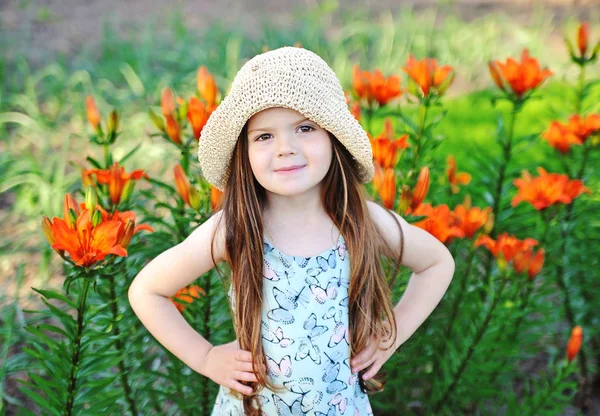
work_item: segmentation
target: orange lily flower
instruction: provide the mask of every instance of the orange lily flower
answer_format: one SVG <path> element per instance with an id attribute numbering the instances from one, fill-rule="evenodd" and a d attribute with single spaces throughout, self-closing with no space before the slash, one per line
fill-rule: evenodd
<path id="1" fill-rule="evenodd" d="M 351 112 L 355 119 L 360 122 L 361 118 L 362 110 L 360 103 L 356 102 L 351 106 Z"/>
<path id="2" fill-rule="evenodd" d="M 577 325 L 572 330 L 570 338 L 568 342 L 567 349 L 567 358 L 570 363 L 576 356 L 580 350 L 582 344 L 583 338 L 583 330 L 581 326 Z"/>
<path id="3" fill-rule="evenodd" d="M 459 192 L 459 185 L 466 185 L 470 183 L 471 179 L 471 174 L 464 172 L 456 172 L 457 167 L 455 159 L 453 155 L 449 155 L 447 159 L 447 165 L 446 174 L 449 183 L 451 187 L 451 191 L 455 194 Z"/>
<path id="4" fill-rule="evenodd" d="M 96 205 L 96 209 L 100 211 L 102 219 L 102 222 L 116 221 L 120 222 L 122 226 L 117 237 L 117 241 L 123 248 L 127 248 L 130 242 L 132 237 L 140 231 L 145 230 L 145 231 L 154 232 L 154 230 L 149 224 L 142 224 L 136 225 L 136 215 L 135 211 L 121 211 L 116 210 L 112 213 L 107 211 L 99 205 Z M 85 209 L 85 203 L 80 203 L 80 209 Z"/>
<path id="5" fill-rule="evenodd" d="M 582 141 L 577 135 L 572 132 L 567 130 L 564 125 L 557 121 L 553 121 L 545 132 L 542 133 L 541 137 L 545 139 L 548 143 L 551 146 L 565 155 L 570 149 L 571 145 L 581 145 Z"/>
<path id="6" fill-rule="evenodd" d="M 454 79 L 453 68 L 447 64 L 439 68 L 435 58 L 425 58 L 419 61 L 414 58 L 412 54 L 410 54 L 403 70 L 407 72 L 410 77 L 419 87 L 424 98 L 428 96 L 433 88 L 439 95 L 443 95 Z"/>
<path id="7" fill-rule="evenodd" d="M 206 66 L 201 66 L 197 72 L 197 85 L 198 91 L 200 95 L 205 101 L 208 106 L 213 106 L 216 104 L 216 100 L 218 89 L 214 78 L 209 72 Z"/>
<path id="8" fill-rule="evenodd" d="M 453 220 L 451 212 L 448 206 L 444 204 L 434 207 L 429 204 L 421 204 L 412 214 L 416 216 L 426 215 L 428 217 L 413 224 L 423 229 L 431 234 L 444 244 L 449 243 L 456 237 L 464 238 L 464 231 L 453 224 Z"/>
<path id="9" fill-rule="evenodd" d="M 189 101 L 188 108 L 187 117 L 190 122 L 192 126 L 194 136 L 196 140 L 200 140 L 200 135 L 203 128 L 215 107 L 211 107 L 210 105 L 205 105 L 201 100 L 196 97 L 191 97 Z"/>
<path id="10" fill-rule="evenodd" d="M 375 161 L 384 169 L 390 168 L 394 168 L 400 159 L 399 149 L 403 150 L 410 145 L 408 143 L 409 134 L 405 134 L 395 139 L 393 138 L 394 134 L 394 130 L 390 120 L 386 119 L 384 123 L 384 128 L 381 134 L 373 140 L 369 135 Z"/>
<path id="11" fill-rule="evenodd" d="M 186 204 L 190 205 L 190 189 L 191 185 L 183 169 L 179 163 L 174 168 L 174 174 L 176 187 L 180 195 L 183 199 Z"/>
<path id="12" fill-rule="evenodd" d="M 181 132 L 179 124 L 175 117 L 175 113 L 177 109 L 176 105 L 176 101 L 172 92 L 170 88 L 164 88 L 162 92 L 161 101 L 161 109 L 166 122 L 165 130 L 168 136 L 173 142 L 177 144 L 181 144 Z"/>
<path id="13" fill-rule="evenodd" d="M 595 61 L 600 51 L 600 42 L 599 40 L 593 48 L 589 43 L 590 35 L 590 29 L 588 21 L 584 21 L 579 26 L 577 32 L 577 46 L 578 52 L 576 52 L 572 44 L 566 36 L 565 41 L 572 61 L 573 61 L 579 65 L 584 65 Z"/>
<path id="14" fill-rule="evenodd" d="M 42 227 L 51 247 L 62 256 L 67 252 L 72 262 L 79 266 L 89 267 L 102 260 L 109 254 L 120 256 L 127 256 L 127 251 L 119 243 L 118 238 L 122 223 L 118 221 L 104 221 L 94 227 L 91 220 L 91 212 L 82 205 L 82 210 L 75 204 L 75 210 L 72 206 L 74 199 L 68 194 L 65 198 L 65 212 L 69 212 L 68 217 L 74 211 L 77 216 L 73 224 L 60 218 L 54 217 L 52 221 L 44 217 L 42 223 Z"/>
<path id="15" fill-rule="evenodd" d="M 596 114 L 590 115 L 582 119 L 578 114 L 577 114 L 570 117 L 568 121 L 567 130 L 575 133 L 579 137 L 582 142 L 584 142 L 592 135 L 600 133 L 600 114 Z"/>
<path id="16" fill-rule="evenodd" d="M 506 62 L 494 61 L 489 62 L 490 73 L 494 81 L 500 89 L 506 91 L 503 80 L 510 86 L 514 94 L 520 99 L 524 94 L 535 89 L 548 77 L 554 73 L 548 69 L 541 69 L 538 60 L 530 57 L 528 49 L 524 49 L 521 55 L 521 63 L 511 57 L 507 58 Z"/>
<path id="17" fill-rule="evenodd" d="M 172 90 L 169 88 L 164 88 L 162 92 L 161 99 L 161 109 L 164 117 L 167 118 L 175 113 L 176 109 L 176 105 L 174 96 Z"/>
<path id="18" fill-rule="evenodd" d="M 514 235 L 509 235 L 506 231 L 498 236 L 496 240 L 494 240 L 488 235 L 480 235 L 476 241 L 474 246 L 477 247 L 481 245 L 485 246 L 497 258 L 501 255 L 504 260 L 508 263 L 512 260 L 518 252 L 527 250 L 532 247 L 538 244 L 538 243 L 535 239 L 529 238 L 522 240 L 517 239 Z"/>
<path id="19" fill-rule="evenodd" d="M 580 56 L 583 57 L 585 56 L 588 47 L 589 37 L 589 22 L 583 22 L 578 29 L 578 47 L 580 52 Z"/>
<path id="20" fill-rule="evenodd" d="M 214 213 L 218 208 L 219 208 L 222 201 L 223 196 L 223 192 L 221 191 L 217 188 L 213 186 L 211 186 L 211 206 Z"/>
<path id="21" fill-rule="evenodd" d="M 181 144 L 181 132 L 179 124 L 173 116 L 170 115 L 166 117 L 166 125 L 165 129 L 168 136 L 173 142 L 177 144 Z"/>
<path id="22" fill-rule="evenodd" d="M 516 206 L 523 201 L 528 202 L 537 210 L 542 210 L 556 203 L 562 203 L 569 204 L 574 199 L 585 192 L 591 194 L 590 190 L 584 186 L 582 180 L 569 180 L 567 174 L 549 173 L 541 167 L 537 167 L 540 177 L 533 178 L 527 171 L 523 171 L 522 178 L 517 178 L 513 182 L 518 189 L 518 194 L 512 199 L 512 206 Z"/>
<path id="23" fill-rule="evenodd" d="M 414 210 L 422 203 L 426 196 L 430 185 L 429 168 L 425 165 L 421 170 L 414 189 L 412 199 L 411 205 L 411 209 Z"/>
<path id="24" fill-rule="evenodd" d="M 188 287 L 185 287 L 180 290 L 172 297 L 170 299 L 180 313 L 183 313 L 186 308 L 196 299 L 200 299 L 200 294 L 206 295 L 205 291 L 201 287 L 197 285 L 192 285 Z M 174 300 L 177 299 L 178 301 Z"/>
<path id="25" fill-rule="evenodd" d="M 364 98 L 371 106 L 375 101 L 381 106 L 385 105 L 391 100 L 400 96 L 402 93 L 400 86 L 400 77 L 392 75 L 386 78 L 378 69 L 371 73 L 367 71 L 362 71 L 357 64 L 353 69 L 353 89 L 360 98 Z"/>
<path id="26" fill-rule="evenodd" d="M 101 117 L 95 102 L 94 98 L 91 96 L 86 96 L 86 105 L 87 117 L 91 125 L 96 129 L 97 129 L 101 121 Z"/>
<path id="27" fill-rule="evenodd" d="M 382 169 L 376 162 L 375 165 L 374 185 L 382 200 L 384 206 L 389 209 L 393 209 L 396 196 L 396 179 L 394 170 L 390 168 L 386 169 Z"/>
<path id="28" fill-rule="evenodd" d="M 89 176 L 95 173 L 97 180 L 97 182 L 101 184 L 108 184 L 112 205 L 118 205 L 121 200 L 127 196 L 124 191 L 127 185 L 130 180 L 138 180 L 142 178 L 149 178 L 142 169 L 132 171 L 131 173 L 126 173 L 123 167 L 120 167 L 118 162 L 116 162 L 108 168 L 110 169 L 89 169 L 84 171 L 82 175 Z"/>
<path id="29" fill-rule="evenodd" d="M 482 228 L 488 221 L 488 216 L 492 210 L 491 206 L 484 209 L 477 207 L 466 206 L 466 204 L 458 204 L 453 211 L 454 219 L 454 224 L 461 229 L 466 237 L 472 238 L 478 230 Z"/>
<path id="30" fill-rule="evenodd" d="M 515 256 L 513 260 L 513 266 L 517 273 L 524 273 L 526 270 L 530 280 L 534 278 L 540 271 L 544 261 L 545 255 L 545 250 L 542 248 L 538 250 L 534 256 L 533 253 L 533 248 L 526 249 L 528 250 L 518 252 Z"/>

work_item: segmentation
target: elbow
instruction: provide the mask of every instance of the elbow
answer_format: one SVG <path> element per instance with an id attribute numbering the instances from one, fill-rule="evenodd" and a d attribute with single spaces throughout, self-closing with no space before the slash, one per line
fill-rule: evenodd
<path id="1" fill-rule="evenodd" d="M 447 272 L 448 278 L 451 280 L 453 277 L 455 270 L 455 261 L 452 255 L 445 245 L 443 252 L 440 256 L 438 263 L 443 270 Z"/>

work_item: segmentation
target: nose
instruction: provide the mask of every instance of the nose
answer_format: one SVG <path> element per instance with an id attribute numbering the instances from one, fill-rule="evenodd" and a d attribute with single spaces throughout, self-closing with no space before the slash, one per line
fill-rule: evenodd
<path id="1" fill-rule="evenodd" d="M 281 156 L 292 155 L 297 153 L 295 139 L 293 134 L 281 134 L 277 140 L 277 155 L 281 157 Z"/>

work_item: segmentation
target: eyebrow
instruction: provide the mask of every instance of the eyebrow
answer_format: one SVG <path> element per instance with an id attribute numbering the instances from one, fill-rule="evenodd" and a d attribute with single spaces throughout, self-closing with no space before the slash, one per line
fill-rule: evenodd
<path id="1" fill-rule="evenodd" d="M 248 134 L 255 131 L 268 131 L 272 130 L 271 128 L 267 127 L 264 127 L 260 128 L 255 128 L 251 130 L 248 131 Z M 309 120 L 309 118 L 308 117 L 291 124 L 291 126 L 301 123 L 307 120 Z"/>

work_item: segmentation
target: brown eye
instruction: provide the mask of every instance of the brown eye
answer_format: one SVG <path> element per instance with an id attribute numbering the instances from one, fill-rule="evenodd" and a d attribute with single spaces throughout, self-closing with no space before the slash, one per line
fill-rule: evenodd
<path id="1" fill-rule="evenodd" d="M 259 136 L 254 140 L 257 141 L 265 141 L 260 139 L 263 138 L 265 136 L 269 136 L 269 134 L 264 134 Z"/>
<path id="2" fill-rule="evenodd" d="M 302 125 L 304 126 L 300 126 L 300 129 L 304 128 L 308 128 L 312 130 L 306 131 L 304 132 L 309 132 L 313 130 L 314 130 L 316 129 L 311 126 L 307 125 Z"/>

